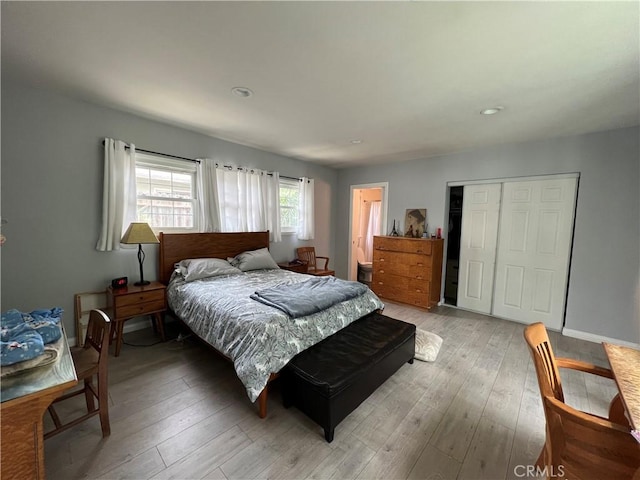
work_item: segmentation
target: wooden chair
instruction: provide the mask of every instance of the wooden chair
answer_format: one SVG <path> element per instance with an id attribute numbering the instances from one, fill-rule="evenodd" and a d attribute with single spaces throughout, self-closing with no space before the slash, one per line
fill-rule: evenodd
<path id="1" fill-rule="evenodd" d="M 532 356 L 541 393 L 546 421 L 546 437 L 545 444 L 536 462 L 537 468 L 544 469 L 547 477 L 580 479 L 615 478 L 633 478 L 636 473 L 640 476 L 640 446 L 630 434 L 630 427 L 624 413 L 624 408 L 618 394 L 614 397 L 610 404 L 608 419 L 580 411 L 564 403 L 564 396 L 558 368 L 569 368 L 609 378 L 613 377 L 610 370 L 581 361 L 554 356 L 545 326 L 541 323 L 535 323 L 525 328 L 524 335 Z"/>
<path id="2" fill-rule="evenodd" d="M 336 271 L 328 269 L 329 257 L 320 256 L 316 256 L 314 247 L 301 247 L 297 249 L 297 258 L 307 263 L 307 273 L 312 275 L 323 276 L 334 275 Z M 323 268 L 319 268 L 317 264 L 317 259 L 324 259 L 324 264 Z"/>
<path id="3" fill-rule="evenodd" d="M 107 385 L 108 355 L 111 322 L 108 316 L 100 310 L 95 309 L 90 311 L 84 343 L 82 347 L 73 347 L 71 351 L 78 380 L 83 382 L 83 388 L 66 394 L 56 399 L 48 409 L 56 428 L 44 435 L 45 440 L 50 437 L 82 422 L 94 416 L 99 414 L 103 437 L 110 435 L 110 428 L 108 412 L 108 389 Z M 63 424 L 54 408 L 54 404 L 83 393 L 85 397 L 87 413 L 73 420 Z M 94 376 L 97 376 L 97 389 L 93 382 Z M 95 406 L 95 399 L 98 399 L 98 407 Z"/>

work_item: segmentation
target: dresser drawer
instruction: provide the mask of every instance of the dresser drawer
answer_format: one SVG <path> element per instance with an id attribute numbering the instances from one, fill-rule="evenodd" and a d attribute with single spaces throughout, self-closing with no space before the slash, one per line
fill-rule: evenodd
<path id="1" fill-rule="evenodd" d="M 430 293 L 429 289 L 419 288 L 412 290 L 393 283 L 378 283 L 372 284 L 372 288 L 376 295 L 387 299 L 410 304 L 427 308 L 430 308 Z"/>
<path id="2" fill-rule="evenodd" d="M 124 318 L 148 314 L 152 312 L 161 311 L 165 309 L 164 298 L 159 300 L 155 300 L 151 302 L 140 303 L 131 305 L 127 305 L 123 307 L 117 308 L 117 318 Z"/>
<path id="3" fill-rule="evenodd" d="M 373 252 L 373 259 L 374 271 L 383 273 L 387 273 L 415 278 L 420 278 L 429 279 L 431 276 L 431 271 L 432 257 L 428 256 L 415 254 L 379 251 L 377 250 Z"/>
<path id="4" fill-rule="evenodd" d="M 377 272 L 373 272 L 372 287 L 375 293 L 380 289 L 390 292 L 399 292 L 394 296 L 396 296 L 402 292 L 414 294 L 428 295 L 430 290 L 430 282 L 426 279 L 417 279 L 390 274 Z"/>
<path id="5" fill-rule="evenodd" d="M 411 253 L 415 253 L 425 255 L 431 255 L 432 251 L 432 242 L 428 240 L 414 239 L 398 237 L 374 237 L 374 251 L 378 250 L 383 251 L 391 251 Z"/>
<path id="6" fill-rule="evenodd" d="M 162 305 L 164 302 L 165 291 L 160 289 L 154 289 L 156 290 L 144 291 L 123 295 L 115 296 L 115 305 L 117 310 L 127 306 L 132 305 L 141 304 L 147 302 L 159 301 Z"/>
<path id="7" fill-rule="evenodd" d="M 419 293 L 407 293 L 401 302 L 424 308 L 431 308 L 432 304 L 429 298 L 429 291 L 427 294 Z"/>

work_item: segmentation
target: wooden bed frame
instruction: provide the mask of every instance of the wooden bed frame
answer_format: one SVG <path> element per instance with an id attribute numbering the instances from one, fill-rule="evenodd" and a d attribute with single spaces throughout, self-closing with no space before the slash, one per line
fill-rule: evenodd
<path id="1" fill-rule="evenodd" d="M 199 233 L 159 234 L 160 245 L 159 254 L 159 276 L 162 283 L 167 285 L 174 270 L 174 265 L 183 259 L 198 258 L 219 258 L 226 259 L 237 255 L 242 252 L 269 247 L 269 231 L 262 232 L 222 233 Z M 259 417 L 265 419 L 267 412 L 267 399 L 268 383 L 257 399 Z M 278 377 L 277 371 L 270 374 L 269 382 Z M 171 312 L 174 317 L 180 319 L 175 313 Z M 215 350 L 226 358 L 224 354 Z"/>

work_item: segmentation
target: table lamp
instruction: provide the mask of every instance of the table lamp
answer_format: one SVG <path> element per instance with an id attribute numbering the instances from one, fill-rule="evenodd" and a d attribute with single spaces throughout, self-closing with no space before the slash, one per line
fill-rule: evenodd
<path id="1" fill-rule="evenodd" d="M 138 244 L 138 257 L 140 272 L 140 281 L 135 283 L 136 286 L 149 285 L 150 281 L 145 281 L 143 277 L 143 264 L 145 255 L 142 249 L 142 244 L 150 244 L 159 243 L 158 239 L 148 224 L 143 222 L 132 222 L 124 234 L 121 240 L 121 243 L 126 244 Z"/>

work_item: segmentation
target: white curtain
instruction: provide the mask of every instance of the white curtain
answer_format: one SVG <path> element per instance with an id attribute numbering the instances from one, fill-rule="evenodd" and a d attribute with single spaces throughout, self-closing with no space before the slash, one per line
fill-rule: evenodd
<path id="1" fill-rule="evenodd" d="M 299 225 L 297 234 L 297 238 L 301 240 L 309 240 L 314 239 L 314 180 L 302 176 L 300 185 L 299 206 Z"/>
<path id="2" fill-rule="evenodd" d="M 96 248 L 101 251 L 107 251 L 118 250 L 123 233 L 130 223 L 136 220 L 135 147 L 132 143 L 129 150 L 124 149 L 126 145 L 123 141 L 105 138 L 104 145 L 104 166 L 103 195 L 102 228 Z"/>
<path id="3" fill-rule="evenodd" d="M 200 232 L 219 232 L 221 228 L 220 212 L 217 191 L 217 178 L 218 170 L 215 163 L 212 159 L 199 159 L 197 166 L 197 192 L 198 214 L 198 227 Z"/>
<path id="4" fill-rule="evenodd" d="M 369 214 L 367 230 L 365 238 L 365 247 L 364 251 L 366 262 L 372 262 L 373 256 L 373 237 L 381 234 L 381 201 L 373 201 L 371 204 Z"/>
<path id="5" fill-rule="evenodd" d="M 232 168 L 217 165 L 216 170 L 220 224 L 221 231 L 225 232 L 270 231 L 270 241 L 281 242 L 279 199 L 279 175 L 276 171 L 270 175 L 266 172 L 258 169 Z"/>

